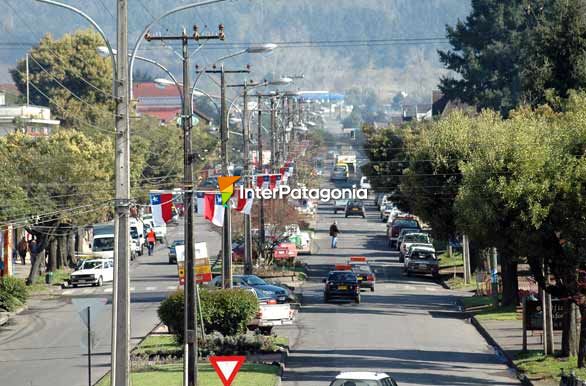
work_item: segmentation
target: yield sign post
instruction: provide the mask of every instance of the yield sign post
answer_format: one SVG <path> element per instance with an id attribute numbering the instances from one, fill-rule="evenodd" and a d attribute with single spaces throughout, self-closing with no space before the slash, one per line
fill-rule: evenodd
<path id="1" fill-rule="evenodd" d="M 222 382 L 224 386 L 230 386 L 234 380 L 238 372 L 245 361 L 246 357 L 244 356 L 210 356 L 209 359 L 217 374 Z"/>

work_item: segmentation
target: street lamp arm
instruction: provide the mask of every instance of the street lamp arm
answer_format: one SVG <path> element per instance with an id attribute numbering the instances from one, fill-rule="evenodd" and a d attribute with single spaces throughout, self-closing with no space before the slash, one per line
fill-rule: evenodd
<path id="1" fill-rule="evenodd" d="M 113 74 L 114 74 L 113 78 L 116 79 L 117 77 L 116 54 L 115 56 L 114 50 L 101 27 L 88 15 L 84 12 L 72 6 L 52 0 L 35 0 L 39 2 L 48 4 L 67 9 L 79 15 L 88 21 L 97 31 L 100 35 L 104 41 L 109 52 L 112 60 Z"/>
<path id="2" fill-rule="evenodd" d="M 201 6 L 209 5 L 227 1 L 225 0 L 207 0 L 201 2 L 188 4 L 178 7 L 166 12 L 152 20 L 144 29 L 138 36 L 132 51 L 131 56 L 129 63 L 129 84 L 132 84 L 133 80 L 133 71 L 135 58 L 136 58 L 138 49 L 139 49 L 145 35 L 152 27 L 155 24 L 165 17 L 184 10 Z M 131 100 L 132 98 L 132 90 L 131 88 Z"/>

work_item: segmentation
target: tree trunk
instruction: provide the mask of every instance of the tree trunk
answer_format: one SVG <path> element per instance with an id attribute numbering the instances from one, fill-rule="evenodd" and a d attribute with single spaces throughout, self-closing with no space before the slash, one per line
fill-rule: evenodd
<path id="1" fill-rule="evenodd" d="M 579 346 L 578 353 L 578 368 L 584 368 L 586 356 L 586 323 L 582 322 L 580 328 Z M 586 315 L 586 304 L 580 304 L 579 309 L 580 315 Z"/>
<path id="2" fill-rule="evenodd" d="M 579 326 L 578 307 L 570 300 L 566 300 L 564 307 L 564 320 L 562 336 L 561 356 L 564 357 L 576 356 L 578 351 L 578 330 Z"/>
<path id="3" fill-rule="evenodd" d="M 519 301 L 518 296 L 518 282 L 517 269 L 518 263 L 507 257 L 503 257 L 501 262 L 502 280 L 503 291 L 502 300 L 502 306 L 511 306 L 518 305 Z"/>
<path id="4" fill-rule="evenodd" d="M 61 235 L 57 237 L 58 243 L 58 260 L 59 268 L 62 268 L 67 266 L 67 251 L 66 236 L 62 235 Z"/>
<path id="5" fill-rule="evenodd" d="M 31 269 L 28 277 L 26 283 L 27 285 L 31 285 L 35 283 L 41 272 L 41 268 L 45 257 L 45 252 L 44 250 L 40 253 L 31 253 Z"/>
<path id="6" fill-rule="evenodd" d="M 67 239 L 67 266 L 70 267 L 74 266 L 77 262 L 75 260 L 76 235 L 75 231 L 74 230 L 68 234 Z"/>
<path id="7" fill-rule="evenodd" d="M 52 272 L 54 272 L 58 267 L 57 253 L 58 245 L 57 240 L 54 238 L 50 241 L 49 246 L 49 251 L 48 262 L 47 271 Z"/>

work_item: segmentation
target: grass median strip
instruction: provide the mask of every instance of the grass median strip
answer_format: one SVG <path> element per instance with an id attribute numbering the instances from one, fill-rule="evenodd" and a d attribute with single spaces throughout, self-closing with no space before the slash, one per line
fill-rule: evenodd
<path id="1" fill-rule="evenodd" d="M 463 266 L 463 258 L 462 254 L 458 253 L 453 253 L 451 258 L 447 252 L 439 256 L 440 259 L 439 264 L 440 268 L 447 268 Z"/>
<path id="2" fill-rule="evenodd" d="M 175 364 L 154 365 L 141 370 L 132 372 L 131 377 L 131 384 L 134 386 L 182 386 L 183 363 L 173 363 Z M 245 363 L 240 370 L 232 386 L 276 386 L 278 379 L 279 367 L 274 365 L 254 364 L 247 364 Z M 198 384 L 209 386 L 222 386 L 221 382 L 211 365 L 206 363 L 200 363 L 198 367 Z M 108 375 L 96 386 L 110 386 L 110 380 Z"/>
<path id="3" fill-rule="evenodd" d="M 518 368 L 529 378 L 534 380 L 550 378 L 559 381 L 562 370 L 563 370 L 567 373 L 574 371 L 576 376 L 582 379 L 586 379 L 586 369 L 577 369 L 577 357 L 563 358 L 558 358 L 550 356 L 545 356 L 541 351 L 530 351 L 530 352 L 518 354 L 514 361 Z"/>
<path id="4" fill-rule="evenodd" d="M 496 320 L 507 321 L 519 319 L 519 315 L 516 310 L 516 306 L 504 307 L 493 307 L 493 298 L 490 296 L 474 296 L 470 297 L 464 297 L 460 299 L 467 312 L 474 314 L 478 320 Z"/>

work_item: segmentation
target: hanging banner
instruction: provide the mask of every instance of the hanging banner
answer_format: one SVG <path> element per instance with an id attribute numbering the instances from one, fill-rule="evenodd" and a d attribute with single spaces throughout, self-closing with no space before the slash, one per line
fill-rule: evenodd
<path id="1" fill-rule="evenodd" d="M 200 243 L 195 243 L 195 252 L 194 271 L 196 282 L 198 284 L 209 283 L 212 279 L 211 267 L 209 258 L 207 254 L 207 246 L 205 242 Z M 176 247 L 177 265 L 180 286 L 185 284 L 185 245 L 177 245 Z"/>

